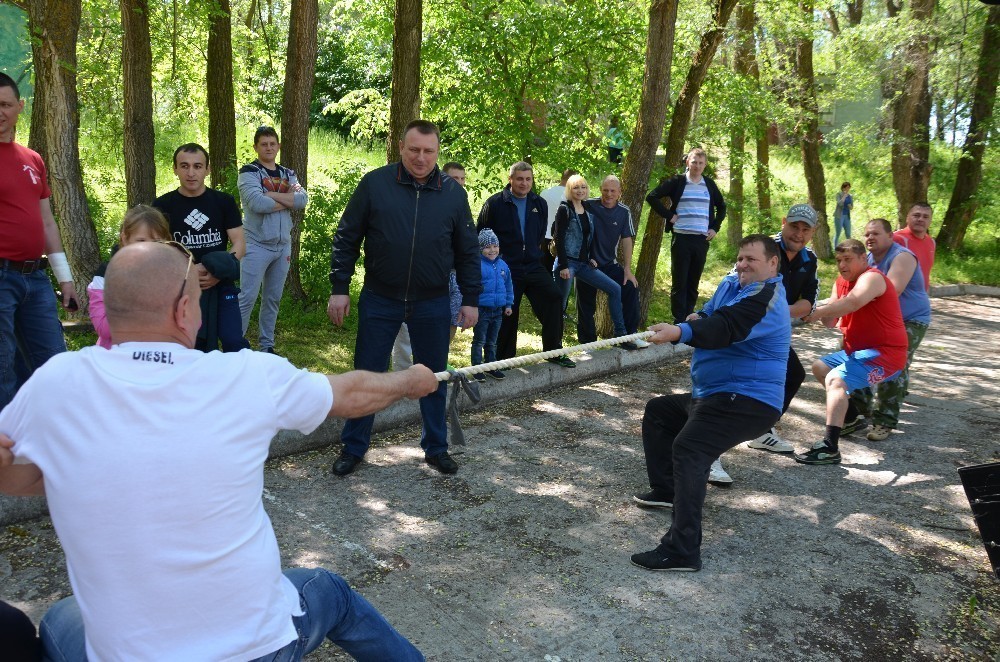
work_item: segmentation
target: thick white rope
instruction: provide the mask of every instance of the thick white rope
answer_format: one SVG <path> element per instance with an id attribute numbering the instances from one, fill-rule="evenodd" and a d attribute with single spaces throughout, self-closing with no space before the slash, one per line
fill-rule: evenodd
<path id="1" fill-rule="evenodd" d="M 594 342 L 527 355 L 456 369 L 455 372 L 463 375 L 470 376 L 492 370 L 503 370 L 521 366 L 539 363 L 548 359 L 575 353 L 599 349 L 637 340 L 644 340 L 654 335 L 654 331 L 645 331 L 624 336 L 600 340 Z M 435 372 L 435 377 L 440 381 L 449 381 L 453 375 L 450 371 Z"/>

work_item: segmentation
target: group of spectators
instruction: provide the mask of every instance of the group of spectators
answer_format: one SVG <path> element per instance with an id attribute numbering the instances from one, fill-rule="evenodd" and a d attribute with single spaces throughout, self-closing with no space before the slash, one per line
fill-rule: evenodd
<path id="1" fill-rule="evenodd" d="M 128 214 L 114 255 L 88 289 L 102 308 L 102 345 L 66 354 L 43 253 L 60 283 L 64 307 L 72 307 L 76 295 L 51 211 L 44 164 L 37 154 L 14 142 L 14 128 L 23 104 L 12 79 L 0 77 L 0 379 L 0 492 L 18 495 L 46 494 L 75 595 L 54 604 L 25 645 L 60 659 L 299 659 L 329 638 L 357 659 L 420 660 L 422 654 L 337 575 L 321 568 L 282 570 L 278 544 L 260 497 L 269 443 L 279 428 L 311 432 L 329 416 L 346 418 L 334 474 L 352 474 L 369 448 L 374 413 L 401 398 L 419 399 L 423 423 L 421 442 L 427 464 L 446 475 L 459 469 L 447 451 L 444 385 L 432 373 L 446 369 L 451 327 L 471 328 L 485 359 L 515 356 L 519 305 L 525 295 L 543 326 L 543 349 L 561 348 L 564 292 L 557 283 L 578 279 L 580 341 L 592 340 L 595 290 L 607 291 L 616 335 L 636 331 L 638 302 L 630 266 L 635 227 L 613 175 L 602 181 L 600 198 L 590 198 L 586 180 L 568 171 L 556 212 L 536 193 L 530 164 L 514 163 L 505 189 L 488 199 L 474 224 L 461 167 L 438 168 L 439 132 L 429 121 L 412 121 L 400 140 L 400 161 L 368 172 L 353 193 L 333 238 L 328 316 L 338 327 L 351 312 L 350 284 L 363 246 L 366 273 L 357 304 L 358 326 L 353 372 L 324 376 L 297 369 L 274 354 L 274 321 L 288 263 L 289 212 L 307 202 L 293 172 L 277 164 L 278 135 L 264 126 L 253 139 L 258 159 L 241 170 L 239 180 L 245 220 L 242 224 L 233 198 L 205 186 L 209 154 L 194 142 L 180 146 L 173 156 L 179 188 Z M 702 175 L 704 153 L 691 152 L 688 173 L 649 194 L 672 200 L 666 213 L 684 284 L 671 290 L 675 324 L 654 324 L 652 341 L 693 344 L 692 394 L 652 399 L 645 409 L 642 433 L 651 491 L 634 497 L 644 507 L 673 507 L 673 525 L 657 549 L 631 557 L 635 564 L 654 570 L 700 569 L 701 513 L 710 466 L 725 451 L 755 434 L 760 448 L 786 453 L 772 429 L 805 376 L 790 343 L 792 318 L 843 320 L 845 350 L 814 362 L 813 371 L 829 390 L 825 439 L 794 459 L 811 464 L 840 462 L 837 439 L 872 408 L 876 427 L 893 427 L 906 386 L 883 391 L 907 366 L 929 320 L 915 297 L 902 307 L 917 312 L 907 321 L 899 314 L 903 294 L 925 281 L 926 266 L 929 208 L 918 206 L 901 249 L 886 228 L 873 220 L 866 234 L 870 254 L 854 239 L 836 247 L 840 273 L 833 300 L 817 307 L 816 257 L 806 246 L 816 225 L 816 212 L 806 205 L 792 206 L 777 238 L 753 234 L 741 242 L 737 265 L 702 310 L 693 312 L 705 247 L 718 230 L 726 209 L 713 182 Z M 88 425 L 68 424 L 39 403 L 72 401 L 83 393 L 91 404 Z M 263 289 L 258 352 L 198 350 L 247 348 L 244 336 L 258 290 Z M 388 373 L 393 344 L 405 324 L 413 366 Z M 26 628 L 22 617 L 0 608 L 0 627 Z M 871 406 L 857 391 L 876 386 Z M 853 420 L 846 392 L 859 395 Z M 552 361 L 573 368 L 568 356 Z"/>

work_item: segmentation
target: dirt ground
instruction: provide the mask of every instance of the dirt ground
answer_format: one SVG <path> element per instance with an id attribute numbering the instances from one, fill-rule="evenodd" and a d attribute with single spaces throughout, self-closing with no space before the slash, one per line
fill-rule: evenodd
<path id="1" fill-rule="evenodd" d="M 651 396 L 688 389 L 687 361 L 619 374 L 603 380 L 463 415 L 468 446 L 457 457 L 462 469 L 453 477 L 441 476 L 422 463 L 416 426 L 381 435 L 356 474 L 340 479 L 328 473 L 337 448 L 275 460 L 267 466 L 265 503 L 280 541 L 285 565 L 324 566 L 340 572 L 432 660 L 884 660 L 997 659 L 1000 654 L 1000 583 L 992 573 L 956 471 L 958 467 L 999 460 L 1000 298 L 934 299 L 934 321 L 918 354 L 899 430 L 882 443 L 856 435 L 842 441 L 843 465 L 818 467 L 798 465 L 788 457 L 739 447 L 722 458 L 736 482 L 730 489 L 710 488 L 706 502 L 702 572 L 680 574 L 647 572 L 629 564 L 630 553 L 651 549 L 669 525 L 670 512 L 635 508 L 630 495 L 646 487 L 640 435 L 642 408 Z M 27 611 L 36 622 L 53 602 L 70 593 L 64 562 L 49 519 L 41 518 L 0 530 L 0 597 Z M 823 433 L 822 388 L 809 377 L 778 431 L 803 448 Z M 793 342 L 805 363 L 837 346 L 835 332 L 811 327 L 797 330 Z M 342 659 L 343 654 L 326 645 L 312 659 Z"/>

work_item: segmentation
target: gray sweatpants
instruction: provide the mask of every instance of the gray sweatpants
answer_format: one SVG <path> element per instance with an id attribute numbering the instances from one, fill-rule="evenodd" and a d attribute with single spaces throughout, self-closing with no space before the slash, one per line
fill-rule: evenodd
<path id="1" fill-rule="evenodd" d="M 252 310 L 263 285 L 263 290 L 259 315 L 259 349 L 263 350 L 274 346 L 274 336 L 277 317 L 285 281 L 290 267 L 290 243 L 269 247 L 247 240 L 247 253 L 241 261 L 241 273 L 239 303 L 241 313 L 243 334 L 247 331 Z"/>

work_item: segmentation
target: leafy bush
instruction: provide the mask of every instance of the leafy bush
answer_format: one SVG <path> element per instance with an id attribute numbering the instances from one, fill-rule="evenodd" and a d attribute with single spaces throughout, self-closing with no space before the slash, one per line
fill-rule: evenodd
<path id="1" fill-rule="evenodd" d="M 363 176 L 370 168 L 367 163 L 348 159 L 338 159 L 320 168 L 320 173 L 333 184 L 312 183 L 309 188 L 309 202 L 302 230 L 299 265 L 302 287 L 311 303 L 324 303 L 330 292 L 329 269 L 332 238 L 349 199 Z"/>

